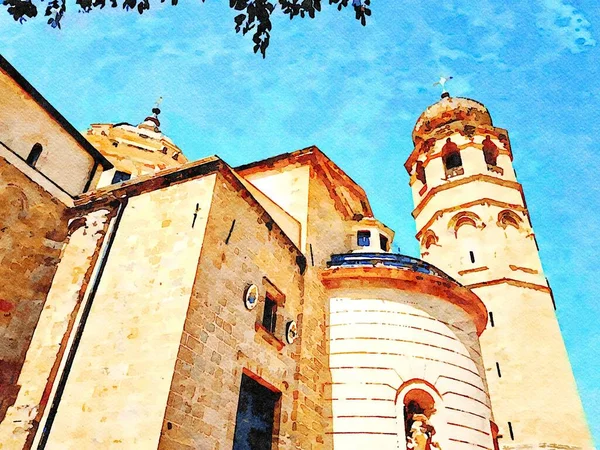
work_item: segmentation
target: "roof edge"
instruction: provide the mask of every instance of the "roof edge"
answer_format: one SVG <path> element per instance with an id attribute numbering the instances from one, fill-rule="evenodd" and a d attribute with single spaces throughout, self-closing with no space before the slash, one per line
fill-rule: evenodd
<path id="1" fill-rule="evenodd" d="M 111 185 L 95 190 L 81 194 L 75 198 L 75 207 L 84 209 L 89 208 L 95 208 L 94 205 L 106 203 L 126 197 L 131 197 L 179 183 L 201 176 L 207 175 L 219 171 L 226 163 L 217 156 L 210 156 L 197 161 L 192 162 L 173 168 L 168 169 L 155 173 L 133 178 L 118 184 Z"/>

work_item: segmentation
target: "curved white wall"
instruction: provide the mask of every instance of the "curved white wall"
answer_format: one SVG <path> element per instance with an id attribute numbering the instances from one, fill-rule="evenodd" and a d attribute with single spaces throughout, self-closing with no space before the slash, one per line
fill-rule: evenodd
<path id="1" fill-rule="evenodd" d="M 471 318 L 460 308 L 444 300 L 427 295 L 382 288 L 370 289 L 338 289 L 330 293 L 330 316 L 329 333 L 334 445 L 336 449 L 375 448 L 379 450 L 405 448 L 403 406 L 403 395 L 408 391 L 405 387 L 410 380 L 422 380 L 434 387 L 410 385 L 425 390 L 442 401 L 436 402 L 437 413 L 431 418 L 442 449 L 493 448 L 493 441 L 490 429 L 491 414 L 476 330 Z"/>

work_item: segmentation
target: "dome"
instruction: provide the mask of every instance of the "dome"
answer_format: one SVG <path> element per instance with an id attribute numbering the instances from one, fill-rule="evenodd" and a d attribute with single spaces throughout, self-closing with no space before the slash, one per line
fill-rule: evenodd
<path id="1" fill-rule="evenodd" d="M 153 114 L 145 118 L 143 122 L 135 125 L 125 122 L 113 124 L 93 124 L 87 133 L 86 139 L 93 145 L 114 165 L 115 172 L 109 172 L 100 180 L 101 186 L 116 183 L 115 179 L 123 180 L 153 173 L 163 170 L 180 166 L 188 161 L 180 148 L 173 143 L 171 139 L 161 132 L 159 117 L 160 111 L 157 107 L 152 110 Z M 117 178 L 122 176 L 126 174 L 127 178 Z"/>
<path id="2" fill-rule="evenodd" d="M 430 133 L 437 129 L 450 123 L 459 121 L 464 124 L 476 126 L 485 125 L 492 125 L 492 119 L 486 107 L 481 103 L 471 99 L 459 97 L 444 96 L 441 100 L 427 108 L 421 115 L 417 121 L 412 134 L 414 144 L 418 138 L 426 139 Z"/>

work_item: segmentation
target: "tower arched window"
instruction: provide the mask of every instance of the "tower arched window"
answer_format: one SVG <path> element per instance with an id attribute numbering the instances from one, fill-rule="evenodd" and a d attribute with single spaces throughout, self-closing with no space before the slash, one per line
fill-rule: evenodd
<path id="1" fill-rule="evenodd" d="M 497 164 L 497 159 L 499 154 L 499 150 L 498 148 L 491 139 L 488 134 L 482 143 L 482 147 L 486 164 L 489 171 L 497 172 L 498 173 L 503 174 L 503 170 Z"/>
<path id="2" fill-rule="evenodd" d="M 41 144 L 40 143 L 36 143 L 32 148 L 26 160 L 26 163 L 32 167 L 36 167 L 35 166 L 43 150 L 43 148 Z"/>
<path id="3" fill-rule="evenodd" d="M 442 158 L 446 174 L 448 178 L 455 176 L 464 174 L 464 170 L 462 164 L 462 159 L 460 154 L 460 150 L 456 144 L 452 142 L 450 138 L 447 138 L 445 144 L 442 149 Z"/>
<path id="4" fill-rule="evenodd" d="M 416 166 L 415 173 L 416 171 L 416 176 L 417 180 L 421 181 L 421 183 L 425 185 L 426 183 L 426 176 L 424 166 L 422 161 L 417 161 Z"/>

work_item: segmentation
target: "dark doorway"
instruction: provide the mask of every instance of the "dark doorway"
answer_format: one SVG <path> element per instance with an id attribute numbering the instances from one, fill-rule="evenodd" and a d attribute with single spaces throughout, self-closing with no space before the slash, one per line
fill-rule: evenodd
<path id="1" fill-rule="evenodd" d="M 274 424 L 276 417 L 276 411 L 281 394 L 273 391 L 269 389 L 245 374 L 243 374 L 242 378 L 236 418 L 236 422 L 233 446 L 233 450 L 271 450 L 274 433 Z"/>

